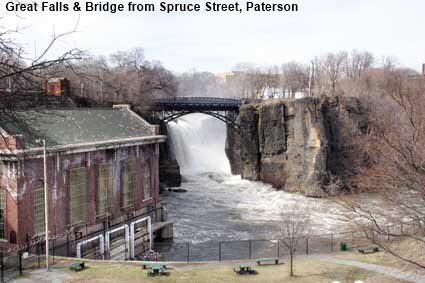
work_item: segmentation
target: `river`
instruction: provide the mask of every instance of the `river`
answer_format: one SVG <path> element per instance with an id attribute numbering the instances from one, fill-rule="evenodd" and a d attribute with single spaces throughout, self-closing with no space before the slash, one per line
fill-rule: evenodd
<path id="1" fill-rule="evenodd" d="M 312 222 L 312 229 L 314 234 L 323 234 L 337 231 L 341 224 L 334 217 L 338 209 L 337 205 L 325 199 L 308 198 L 301 195 L 277 190 L 265 183 L 242 180 L 240 176 L 235 176 L 230 173 L 230 166 L 224 150 L 226 134 L 225 124 L 217 119 L 201 114 L 192 114 L 183 117 L 174 122 L 169 123 L 169 133 L 172 139 L 176 157 L 181 167 L 183 179 L 181 188 L 188 191 L 184 193 L 168 192 L 162 195 L 170 219 L 174 220 L 174 242 L 185 242 L 198 243 L 214 241 L 242 240 L 251 239 L 276 239 L 280 237 L 282 205 L 292 203 L 301 204 L 311 212 Z"/>

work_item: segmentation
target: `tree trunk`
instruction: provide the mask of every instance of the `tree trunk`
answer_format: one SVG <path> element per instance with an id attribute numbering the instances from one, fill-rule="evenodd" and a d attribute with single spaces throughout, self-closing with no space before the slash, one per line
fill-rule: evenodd
<path id="1" fill-rule="evenodd" d="M 293 267 L 293 254 L 291 251 L 290 256 L 290 276 L 292 277 L 294 276 Z"/>

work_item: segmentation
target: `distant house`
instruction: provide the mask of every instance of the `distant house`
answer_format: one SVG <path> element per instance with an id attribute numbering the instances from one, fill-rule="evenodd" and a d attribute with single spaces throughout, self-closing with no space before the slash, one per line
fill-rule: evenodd
<path id="1" fill-rule="evenodd" d="M 70 92 L 70 81 L 65 78 L 50 78 L 46 80 L 45 85 L 45 89 L 46 93 L 47 93 L 54 96 L 68 96 Z"/>
<path id="2" fill-rule="evenodd" d="M 110 226 L 126 220 L 130 213 L 134 218 L 159 204 L 159 181 L 158 171 L 159 143 L 164 142 L 167 137 L 158 135 L 158 128 L 149 124 L 123 104 L 110 109 L 85 109 L 28 111 L 16 112 L 17 121 L 7 123 L 0 123 L 0 237 L 11 244 L 22 244 L 37 235 L 44 236 L 44 199 L 43 148 L 35 139 L 45 139 L 47 147 L 47 169 L 49 216 L 49 230 L 52 235 L 62 235 L 71 231 L 81 231 L 82 235 L 103 229 L 106 221 Z"/>

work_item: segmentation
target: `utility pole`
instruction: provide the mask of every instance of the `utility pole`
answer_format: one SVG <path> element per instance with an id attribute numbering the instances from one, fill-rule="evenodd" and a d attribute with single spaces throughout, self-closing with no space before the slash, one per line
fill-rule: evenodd
<path id="1" fill-rule="evenodd" d="M 37 142 L 42 143 L 43 147 L 43 157 L 44 177 L 44 203 L 45 223 L 45 237 L 46 257 L 46 271 L 49 271 L 49 238 L 48 217 L 48 196 L 47 175 L 47 154 L 46 143 L 45 139 L 37 139 Z"/>

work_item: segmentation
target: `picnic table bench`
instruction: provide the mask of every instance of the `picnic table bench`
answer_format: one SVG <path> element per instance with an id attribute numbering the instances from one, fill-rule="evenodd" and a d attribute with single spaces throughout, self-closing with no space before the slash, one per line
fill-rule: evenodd
<path id="1" fill-rule="evenodd" d="M 166 266 L 163 264 L 153 264 L 149 266 L 149 270 L 147 270 L 147 276 L 168 275 L 169 275 L 169 272 L 166 271 Z"/>
<path id="2" fill-rule="evenodd" d="M 263 263 L 266 262 L 273 262 L 277 265 L 279 262 L 279 258 L 277 257 L 272 257 L 268 258 L 260 258 L 256 259 L 257 264 L 260 265 L 261 265 L 262 261 Z"/>
<path id="3" fill-rule="evenodd" d="M 370 246 L 362 247 L 358 249 L 359 252 L 364 254 L 371 253 L 379 252 L 379 246 L 373 245 Z"/>
<path id="4" fill-rule="evenodd" d="M 246 264 L 240 264 L 240 265 L 234 268 L 233 269 L 235 273 L 239 275 L 250 274 L 258 274 L 257 270 L 251 269 L 250 265 Z"/>
<path id="5" fill-rule="evenodd" d="M 141 264 L 143 269 L 147 269 L 148 268 L 150 269 L 153 265 L 157 265 L 158 264 L 162 266 L 162 268 L 167 269 L 166 263 L 162 262 L 142 262 Z"/>
<path id="6" fill-rule="evenodd" d="M 85 267 L 85 263 L 81 261 L 77 262 L 72 262 L 69 267 L 71 269 L 69 270 L 76 271 L 83 270 Z"/>

